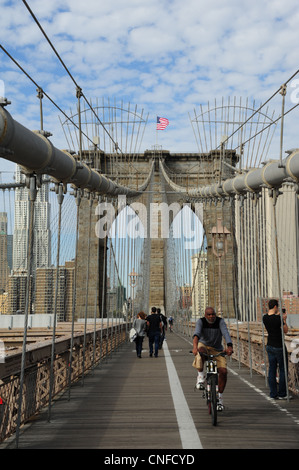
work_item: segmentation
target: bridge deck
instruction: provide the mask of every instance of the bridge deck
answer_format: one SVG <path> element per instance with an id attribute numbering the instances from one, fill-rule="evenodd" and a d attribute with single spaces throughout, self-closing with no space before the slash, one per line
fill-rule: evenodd
<path id="1" fill-rule="evenodd" d="M 47 410 L 21 429 L 19 440 L 19 449 L 111 449 L 111 453 L 117 449 L 209 449 L 213 448 L 234 449 L 299 449 L 299 400 L 297 396 L 288 402 L 269 400 L 264 377 L 254 373 L 251 378 L 248 369 L 231 360 L 228 364 L 229 368 L 228 382 L 224 396 L 226 409 L 220 414 L 217 427 L 213 427 L 201 391 L 194 391 L 196 372 L 191 366 L 193 356 L 189 354 L 191 347 L 190 340 L 168 332 L 166 345 L 160 352 L 158 358 L 149 358 L 147 338 L 145 339 L 142 359 L 138 359 L 134 351 L 134 343 L 126 344 L 98 367 L 94 372 L 85 378 L 84 385 L 78 383 L 72 388 L 70 402 L 66 394 L 56 400 L 52 408 L 52 418 L 50 424 L 47 419 Z M 4 448 L 13 448 L 16 442 L 12 438 L 0 446 Z"/>

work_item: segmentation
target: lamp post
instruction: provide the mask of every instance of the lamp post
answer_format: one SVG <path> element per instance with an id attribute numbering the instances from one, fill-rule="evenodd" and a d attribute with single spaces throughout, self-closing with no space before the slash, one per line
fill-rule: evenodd
<path id="1" fill-rule="evenodd" d="M 222 285 L 221 272 L 221 257 L 225 256 L 227 252 L 227 238 L 230 232 L 227 228 L 222 226 L 221 218 L 217 218 L 217 226 L 213 227 L 210 233 L 212 236 L 212 244 L 213 254 L 218 258 L 219 292 L 219 299 L 218 312 L 219 316 L 222 316 L 222 308 L 221 289 Z"/>
<path id="2" fill-rule="evenodd" d="M 129 277 L 129 285 L 131 286 L 132 290 L 132 301 L 131 306 L 132 304 L 131 313 L 131 319 L 133 319 L 134 309 L 134 289 L 136 286 L 137 282 L 137 278 L 138 274 L 135 271 L 133 267 L 133 271 L 128 275 Z"/>

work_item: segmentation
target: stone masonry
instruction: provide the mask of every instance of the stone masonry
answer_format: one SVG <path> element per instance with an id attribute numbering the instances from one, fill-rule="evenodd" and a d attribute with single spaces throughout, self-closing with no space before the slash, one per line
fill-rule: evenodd
<path id="1" fill-rule="evenodd" d="M 123 171 L 118 171 L 117 180 L 120 184 L 132 187 L 138 188 L 148 176 L 152 160 L 156 161 L 151 190 L 151 201 L 158 203 L 165 201 L 169 204 L 173 202 L 183 202 L 179 194 L 169 194 L 167 198 L 163 190 L 162 180 L 158 164 L 158 157 L 162 159 L 173 182 L 187 188 L 199 187 L 219 182 L 221 158 L 234 167 L 238 159 L 235 153 L 230 151 L 221 157 L 220 152 L 216 151 L 205 154 L 171 154 L 167 151 L 163 151 L 158 155 L 153 151 L 146 151 L 142 154 L 134 155 L 134 165 L 120 165 Z M 234 232 L 233 207 L 227 199 L 223 203 L 212 200 L 204 200 L 203 222 L 208 244 L 208 262 L 209 304 L 214 306 L 215 310 L 219 311 L 219 268 L 218 259 L 213 252 L 213 243 L 211 231 L 217 224 L 217 219 L 221 219 L 221 223 L 230 233 L 227 238 L 227 253 L 221 259 L 221 310 L 224 317 L 235 317 L 234 304 L 235 266 L 233 254 L 233 240 Z M 97 305 L 97 313 L 99 317 L 102 307 L 102 288 L 106 273 L 104 262 L 105 256 L 105 242 L 97 238 L 94 230 L 98 217 L 95 216 L 95 206 L 92 211 L 92 218 L 90 252 L 90 264 L 88 288 L 88 293 L 86 297 L 86 275 L 88 247 L 89 203 L 88 199 L 83 199 L 80 208 L 80 222 L 76 299 L 76 316 L 84 317 L 86 298 L 88 299 L 88 316 L 93 317 L 95 308 L 96 286 L 98 286 Z M 165 279 L 164 256 L 165 244 L 163 238 L 151 239 L 149 302 L 149 306 L 165 307 L 164 290 Z M 113 166 L 116 156 L 102 155 L 100 157 L 105 163 L 105 173 L 109 178 L 114 179 Z M 223 166 L 222 179 L 229 178 L 234 174 L 229 167 Z M 101 161 L 97 161 L 97 167 L 101 168 Z M 132 166 L 136 174 L 132 178 Z M 101 243 L 99 251 L 97 245 Z"/>

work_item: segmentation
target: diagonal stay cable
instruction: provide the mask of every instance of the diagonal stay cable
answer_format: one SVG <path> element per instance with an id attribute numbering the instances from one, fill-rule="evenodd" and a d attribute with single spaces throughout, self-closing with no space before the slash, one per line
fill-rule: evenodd
<path id="1" fill-rule="evenodd" d="M 264 127 L 254 135 L 250 137 L 245 141 L 242 143 L 245 144 L 263 132 L 274 124 L 275 124 L 281 119 L 289 113 L 299 106 L 299 103 L 296 104 L 288 110 L 283 113 L 274 120 L 271 123 Z M 238 146 L 237 148 L 236 146 L 234 150 L 237 150 Z"/>
<path id="2" fill-rule="evenodd" d="M 47 93 L 45 93 L 43 89 L 38 84 L 26 71 L 18 62 L 17 60 L 13 58 L 9 52 L 5 49 L 3 45 L 0 44 L 0 48 L 17 66 L 38 89 L 42 91 L 42 92 L 49 100 L 66 118 L 69 121 L 80 131 L 80 129 L 74 121 L 57 105 Z M 143 184 L 139 189 L 140 191 L 144 191 L 148 185 L 149 183 L 151 174 L 153 170 L 153 161 L 150 172 L 150 173 L 147 178 Z M 82 134 L 94 145 L 94 142 L 81 130 Z"/>
<path id="3" fill-rule="evenodd" d="M 68 120 L 79 130 L 80 130 L 76 123 L 63 111 L 43 89 L 43 88 L 38 85 L 38 84 L 18 62 L 17 60 L 13 58 L 11 54 L 6 50 L 2 44 L 0 44 L 0 48 L 17 66 L 37 88 L 39 88 L 46 97 L 66 118 Z M 82 131 L 81 131 L 84 136 L 94 145 L 93 141 Z"/>
<path id="4" fill-rule="evenodd" d="M 115 142 L 110 134 L 91 105 L 82 91 L 82 89 L 77 83 L 73 76 L 62 59 L 51 41 L 44 30 L 28 4 L 26 0 L 22 0 L 24 4 L 30 13 L 35 22 L 48 42 L 53 51 L 64 68 L 76 86 L 77 90 L 80 90 L 81 96 L 83 97 L 93 113 L 113 143 L 116 151 L 118 150 L 122 153 L 121 149 L 119 148 L 117 143 Z"/>
<path id="5" fill-rule="evenodd" d="M 259 108 L 255 110 L 255 112 L 248 117 L 235 131 L 222 142 L 223 145 L 225 143 L 236 133 L 250 120 L 269 102 L 279 93 L 281 92 L 282 88 L 280 85 L 279 89 L 276 90 Z M 283 85 L 287 85 L 299 72 L 299 69 L 291 75 L 286 81 Z M 270 124 L 271 125 L 277 121 L 277 120 Z M 293 106 L 293 108 L 288 111 L 290 111 L 295 108 Z M 288 113 L 283 113 L 283 115 L 287 114 Z M 217 150 L 220 146 L 220 144 L 217 148 Z"/>

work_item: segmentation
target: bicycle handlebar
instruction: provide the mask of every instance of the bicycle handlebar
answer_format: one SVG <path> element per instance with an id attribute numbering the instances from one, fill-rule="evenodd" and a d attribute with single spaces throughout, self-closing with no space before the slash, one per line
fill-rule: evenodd
<path id="1" fill-rule="evenodd" d="M 198 353 L 207 357 L 217 357 L 221 355 L 221 356 L 225 357 L 226 355 L 227 354 L 223 351 L 222 351 L 217 354 L 209 354 L 202 352 L 200 352 Z"/>

